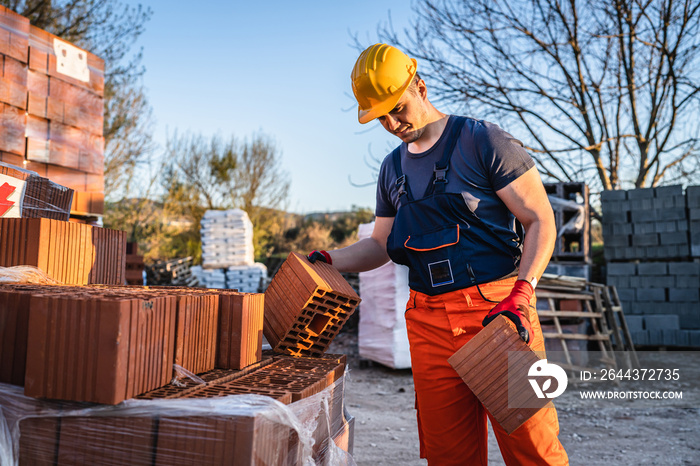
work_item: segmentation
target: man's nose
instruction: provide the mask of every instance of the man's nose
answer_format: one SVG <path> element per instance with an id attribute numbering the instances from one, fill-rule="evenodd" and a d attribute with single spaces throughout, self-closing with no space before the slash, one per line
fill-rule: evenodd
<path id="1" fill-rule="evenodd" d="M 385 116 L 385 121 L 387 125 L 387 128 L 391 131 L 395 131 L 400 125 L 399 121 L 396 118 L 389 114 L 388 114 L 386 115 Z"/>

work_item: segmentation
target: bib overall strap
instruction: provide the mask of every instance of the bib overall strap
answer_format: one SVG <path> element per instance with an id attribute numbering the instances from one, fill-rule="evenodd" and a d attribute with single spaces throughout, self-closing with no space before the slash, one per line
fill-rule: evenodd
<path id="1" fill-rule="evenodd" d="M 452 125 L 449 131 L 448 137 L 446 142 L 445 151 L 440 161 L 435 164 L 432 182 L 428 186 L 426 190 L 425 196 L 435 193 L 444 193 L 447 182 L 446 173 L 449 168 L 449 163 L 453 152 L 464 124 L 466 117 L 453 117 Z"/>
<path id="2" fill-rule="evenodd" d="M 397 178 L 396 183 L 398 190 L 398 199 L 400 204 L 402 200 L 402 196 L 406 195 L 406 197 L 409 202 L 413 200 L 407 180 L 406 175 L 403 174 L 401 167 L 400 146 L 392 151 L 392 156 L 396 174 Z"/>

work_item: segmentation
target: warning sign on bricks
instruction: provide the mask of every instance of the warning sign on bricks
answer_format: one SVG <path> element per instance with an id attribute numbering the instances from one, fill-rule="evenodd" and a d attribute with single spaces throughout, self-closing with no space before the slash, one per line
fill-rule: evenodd
<path id="1" fill-rule="evenodd" d="M 22 201 L 25 189 L 25 181 L 15 178 L 0 174 L 0 218 L 17 218 L 21 217 L 22 207 Z"/>

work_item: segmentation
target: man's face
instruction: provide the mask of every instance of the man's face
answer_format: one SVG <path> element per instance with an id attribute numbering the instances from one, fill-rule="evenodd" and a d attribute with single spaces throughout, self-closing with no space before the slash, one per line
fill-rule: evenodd
<path id="1" fill-rule="evenodd" d="M 393 110 L 386 115 L 377 118 L 385 129 L 392 134 L 398 137 L 404 142 L 409 144 L 418 140 L 423 134 L 427 118 L 427 111 L 424 100 L 419 93 L 415 93 L 409 89 L 401 98 Z"/>

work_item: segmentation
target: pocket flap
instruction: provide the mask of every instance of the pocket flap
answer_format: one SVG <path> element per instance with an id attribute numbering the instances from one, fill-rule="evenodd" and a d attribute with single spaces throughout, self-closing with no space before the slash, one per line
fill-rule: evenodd
<path id="1" fill-rule="evenodd" d="M 459 241 L 460 229 L 458 224 L 453 226 L 445 227 L 438 230 L 420 235 L 409 236 L 403 245 L 407 248 L 416 251 L 430 251 L 450 246 L 458 243 Z"/>

